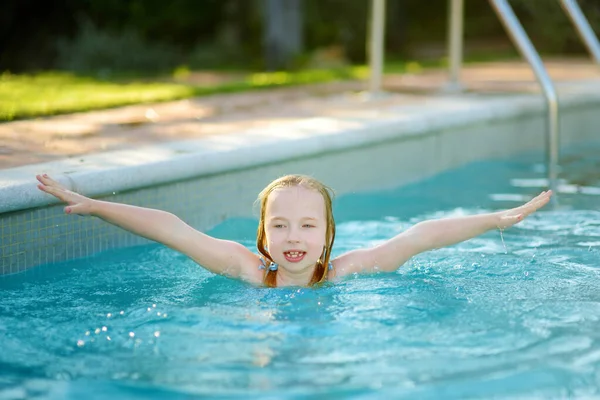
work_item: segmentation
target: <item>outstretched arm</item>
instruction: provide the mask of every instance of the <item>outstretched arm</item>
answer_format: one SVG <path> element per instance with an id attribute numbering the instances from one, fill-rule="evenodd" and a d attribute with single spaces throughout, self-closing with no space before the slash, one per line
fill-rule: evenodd
<path id="1" fill-rule="evenodd" d="M 470 216 L 423 221 L 380 245 L 370 249 L 362 249 L 347 253 L 337 259 L 335 265 L 338 276 L 356 272 L 370 272 L 377 268 L 383 271 L 393 271 L 413 256 L 422 252 L 455 244 L 477 236 L 493 229 L 505 229 L 521 221 L 529 215 L 545 205 L 550 199 L 552 191 L 545 191 L 527 203 L 519 207 L 504 211 Z"/>
<path id="2" fill-rule="evenodd" d="M 245 276 L 243 266 L 257 264 L 258 258 L 252 252 L 239 243 L 214 238 L 196 230 L 173 214 L 164 211 L 91 199 L 77 193 L 68 190 L 47 175 L 37 175 L 39 189 L 54 196 L 67 204 L 64 211 L 68 214 L 91 215 L 100 218 L 114 225 L 140 236 L 163 244 L 188 256 L 204 267 L 215 273 L 225 273 L 231 276 L 253 281 L 252 274 Z"/>

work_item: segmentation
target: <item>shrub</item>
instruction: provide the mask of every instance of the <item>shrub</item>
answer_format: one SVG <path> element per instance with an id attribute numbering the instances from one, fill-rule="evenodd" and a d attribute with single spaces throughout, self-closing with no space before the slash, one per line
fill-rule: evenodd
<path id="1" fill-rule="evenodd" d="M 145 42 L 134 30 L 124 30 L 118 33 L 98 30 L 91 22 L 85 20 L 80 25 L 79 34 L 71 40 L 61 38 L 57 42 L 57 67 L 66 70 L 80 72 L 100 71 L 109 74 L 113 71 L 139 71 L 156 72 L 171 69 L 182 60 L 178 51 L 165 45 Z"/>

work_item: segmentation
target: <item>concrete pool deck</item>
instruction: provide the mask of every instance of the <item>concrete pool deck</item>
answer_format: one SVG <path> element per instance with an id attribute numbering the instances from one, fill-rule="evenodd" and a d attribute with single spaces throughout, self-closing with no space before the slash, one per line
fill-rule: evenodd
<path id="1" fill-rule="evenodd" d="M 335 188 L 340 193 L 398 186 L 472 161 L 495 157 L 507 157 L 519 151 L 542 151 L 545 145 L 546 103 L 528 65 L 514 62 L 474 65 L 463 68 L 464 93 L 444 93 L 445 71 L 386 76 L 384 95 L 371 99 L 364 91 L 366 82 L 350 82 L 229 95 L 221 95 L 176 102 L 136 106 L 33 120 L 18 121 L 0 125 L 0 239 L 0 274 L 20 271 L 35 265 L 79 257 L 102 250 L 139 243 L 129 238 L 115 239 L 94 223 L 61 216 L 62 207 L 36 188 L 35 173 L 49 173 L 70 188 L 86 195 L 170 210 L 202 230 L 231 217 L 246 216 L 255 196 L 264 184 L 281 174 L 294 172 L 315 175 Z M 545 63 L 557 86 L 561 109 L 562 145 L 600 139 L 600 68 L 587 60 L 563 61 Z M 198 207 L 211 213 L 198 215 Z M 164 186 L 170 194 L 153 188 Z M 85 234 L 93 224 L 94 234 Z"/>
<path id="2" fill-rule="evenodd" d="M 487 103 L 499 108 L 514 108 L 516 102 L 539 98 L 539 105 L 543 105 L 543 97 L 532 73 L 524 62 L 497 62 L 466 66 L 462 73 L 463 94 L 445 93 L 443 89 L 447 79 L 445 71 L 435 70 L 415 74 L 387 75 L 384 82 L 385 94 L 373 100 L 365 91 L 366 82 L 344 82 L 206 97 L 180 101 L 132 106 L 0 124 L 0 212 L 16 210 L 15 199 L 7 201 L 6 194 L 17 195 L 12 189 L 32 179 L 35 172 L 61 174 L 140 165 L 196 152 L 203 157 L 213 151 L 222 155 L 225 149 L 251 144 L 255 151 L 262 152 L 255 146 L 269 138 L 288 146 L 296 138 L 306 139 L 314 133 L 315 140 L 327 133 L 367 129 L 370 124 L 376 126 L 394 115 L 394 119 L 401 115 L 402 126 L 410 131 L 435 127 L 422 125 L 425 114 L 437 121 L 442 118 L 449 123 L 469 120 L 478 103 Z M 548 61 L 547 67 L 562 97 L 586 99 L 600 92 L 600 67 L 586 60 Z M 107 192 L 124 189 L 124 185 L 117 183 L 115 189 L 106 188 Z M 352 145 L 352 138 L 341 138 L 341 142 Z M 90 194 L 101 194 L 101 190 L 94 190 Z M 41 202 L 37 201 L 30 205 L 37 206 Z"/>
<path id="3" fill-rule="evenodd" d="M 179 101 L 131 106 L 44 118 L 18 121 L 0 124 L 0 170 L 103 152 L 174 141 L 200 139 L 208 136 L 235 133 L 248 129 L 258 129 L 310 118 L 336 116 L 345 108 L 351 111 L 357 107 L 375 109 L 395 101 L 399 104 L 422 103 L 431 98 L 445 97 L 443 89 L 448 78 L 445 70 L 429 70 L 421 73 L 387 74 L 384 81 L 384 89 L 405 95 L 370 102 L 364 93 L 368 83 L 358 81 L 333 83 L 232 94 L 218 95 Z M 507 93 L 539 93 L 540 90 L 528 65 L 520 62 L 497 62 L 465 66 L 462 72 L 462 81 L 466 92 L 492 95 Z M 552 61 L 546 63 L 550 75 L 557 83 L 591 80 L 600 80 L 600 67 L 585 59 Z"/>

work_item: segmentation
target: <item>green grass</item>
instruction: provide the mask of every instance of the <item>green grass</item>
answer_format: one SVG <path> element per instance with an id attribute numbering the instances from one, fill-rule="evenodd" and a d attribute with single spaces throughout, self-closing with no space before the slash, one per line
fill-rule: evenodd
<path id="1" fill-rule="evenodd" d="M 31 75 L 19 75 L 7 73 L 0 75 L 0 121 L 9 121 L 17 119 L 30 118 L 143 103 L 174 100 L 217 93 L 227 93 L 286 86 L 354 79 L 365 79 L 368 75 L 368 69 L 364 67 L 349 67 L 344 69 L 328 70 L 315 70 L 295 72 L 252 73 L 218 84 L 201 86 L 185 83 L 185 78 L 178 82 L 175 78 L 167 82 L 163 77 L 153 81 L 147 78 L 135 80 L 130 78 L 101 79 L 88 76 L 80 76 L 63 72 L 48 72 Z M 182 75 L 180 70 L 176 75 Z"/>
<path id="2" fill-rule="evenodd" d="M 231 77 L 222 83 L 200 86 L 185 80 L 191 73 L 185 68 L 180 68 L 174 71 L 170 77 L 151 77 L 127 73 L 123 73 L 109 79 L 72 74 L 64 72 L 46 72 L 32 75 L 3 73 L 0 77 L 0 122 L 18 119 L 39 117 L 144 103 L 168 101 L 219 93 L 228 93 L 287 86 L 355 79 L 368 79 L 369 69 L 365 66 L 354 66 L 345 68 L 328 70 L 309 70 L 296 72 L 242 73 L 222 72 L 222 76 Z M 417 73 L 425 69 L 445 67 L 447 63 L 445 59 L 422 62 L 387 59 L 384 73 Z M 504 57 L 496 52 L 493 56 L 471 57 L 466 63 L 515 57 L 512 55 Z"/>

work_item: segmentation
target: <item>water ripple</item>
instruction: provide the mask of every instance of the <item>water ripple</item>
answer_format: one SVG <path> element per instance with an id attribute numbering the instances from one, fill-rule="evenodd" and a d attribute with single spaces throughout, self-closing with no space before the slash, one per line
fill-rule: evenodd
<path id="1" fill-rule="evenodd" d="M 71 262 L 40 268 L 36 273 L 1 278 L 0 327 L 0 398 L 89 398 L 90 392 L 106 398 L 186 398 L 197 395 L 244 397 L 282 397 L 429 398 L 502 397 L 533 398 L 597 397 L 600 384 L 600 240 L 600 211 L 573 193 L 557 210 L 546 209 L 501 235 L 493 231 L 461 244 L 415 256 L 395 273 L 350 277 L 338 284 L 315 289 L 293 288 L 261 289 L 206 272 L 185 257 L 162 246 L 147 246 L 105 253 L 84 262 Z M 488 197 L 489 190 L 469 191 L 440 209 L 424 200 L 396 201 L 415 192 L 428 193 L 421 186 L 373 196 L 373 202 L 387 199 L 384 216 L 339 220 L 335 254 L 381 242 L 423 219 L 473 214 L 532 195 L 531 180 L 506 180 L 508 184 L 496 191 L 505 195 Z M 222 235 L 241 236 L 232 222 L 218 232 Z M 449 176 L 449 182 L 465 181 L 466 170 Z M 505 169 L 490 171 L 488 182 L 499 178 Z M 480 206 L 463 207 L 471 199 Z M 405 208 L 419 211 L 408 217 Z M 436 181 L 443 187 L 444 176 Z"/>

